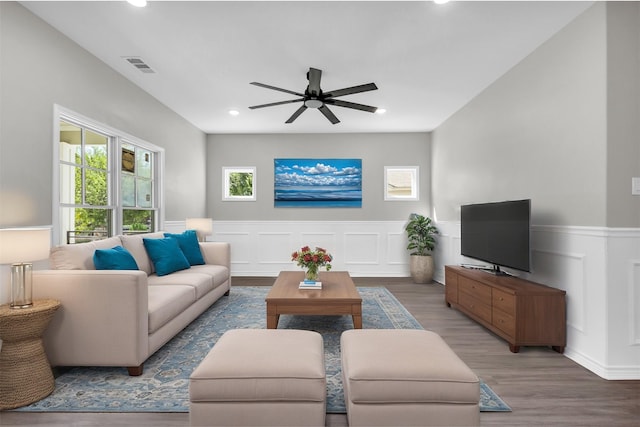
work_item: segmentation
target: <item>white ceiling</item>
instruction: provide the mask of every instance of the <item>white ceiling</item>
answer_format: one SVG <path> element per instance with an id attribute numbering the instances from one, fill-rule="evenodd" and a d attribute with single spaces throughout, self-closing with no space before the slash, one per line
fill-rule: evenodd
<path id="1" fill-rule="evenodd" d="M 429 131 L 434 129 L 587 8 L 593 2 L 455 1 L 441 6 L 429 1 L 284 1 L 150 1 L 146 8 L 136 8 L 123 1 L 21 2 L 27 8 L 206 133 L 257 133 L 406 132 Z M 292 124 L 284 123 L 300 104 L 293 104 L 250 110 L 248 106 L 297 98 L 288 94 L 251 85 L 255 81 L 303 93 L 307 83 L 305 74 L 310 66 L 323 70 L 321 88 L 325 91 L 375 82 L 380 90 L 346 96 L 339 99 L 386 108 L 387 114 L 380 115 L 337 107 L 330 108 L 342 122 L 334 126 L 318 111 L 309 109 Z M 142 73 L 122 58 L 129 56 L 141 57 L 156 73 Z M 241 113 L 234 118 L 227 113 L 235 108 Z"/>

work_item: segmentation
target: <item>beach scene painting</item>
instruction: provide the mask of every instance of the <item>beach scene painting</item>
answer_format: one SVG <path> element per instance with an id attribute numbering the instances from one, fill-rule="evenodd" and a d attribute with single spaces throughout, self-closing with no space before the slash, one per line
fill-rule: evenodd
<path id="1" fill-rule="evenodd" d="M 327 158 L 313 159 L 288 159 L 280 158 L 274 160 L 274 203 L 275 207 L 356 208 L 362 208 L 362 159 L 331 159 Z"/>

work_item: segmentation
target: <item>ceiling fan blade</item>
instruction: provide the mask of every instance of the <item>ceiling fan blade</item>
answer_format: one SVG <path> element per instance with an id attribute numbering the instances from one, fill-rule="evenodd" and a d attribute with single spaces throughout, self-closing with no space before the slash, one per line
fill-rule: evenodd
<path id="1" fill-rule="evenodd" d="M 289 90 L 280 88 L 273 86 L 260 83 L 256 82 L 251 82 L 250 84 L 265 88 L 274 90 L 291 94 L 299 96 L 304 97 L 304 94 Z"/>
<path id="2" fill-rule="evenodd" d="M 332 124 L 336 124 L 340 122 L 340 121 L 329 109 L 326 105 L 322 105 L 322 106 L 318 108 L 321 112 Z"/>
<path id="3" fill-rule="evenodd" d="M 299 109 L 294 112 L 293 114 L 285 123 L 289 124 L 290 123 L 291 123 L 299 117 L 307 108 L 305 105 L 302 105 Z"/>
<path id="4" fill-rule="evenodd" d="M 370 106 L 346 101 L 333 99 L 326 99 L 324 102 L 328 104 L 348 108 L 355 109 L 368 112 L 375 113 L 377 109 L 377 107 Z"/>
<path id="5" fill-rule="evenodd" d="M 309 85 L 308 86 L 309 94 L 317 96 L 321 93 L 320 85 L 322 70 L 317 69 L 313 68 L 310 68 L 308 74 Z"/>
<path id="6" fill-rule="evenodd" d="M 303 98 L 291 100 L 276 102 L 265 104 L 253 106 L 248 107 L 251 109 L 254 109 L 268 107 L 286 104 L 304 101 L 304 97 Z"/>
<path id="7" fill-rule="evenodd" d="M 355 86 L 347 88 L 330 91 L 323 94 L 325 98 L 345 96 L 346 95 L 364 92 L 378 89 L 374 82 L 366 84 Z"/>

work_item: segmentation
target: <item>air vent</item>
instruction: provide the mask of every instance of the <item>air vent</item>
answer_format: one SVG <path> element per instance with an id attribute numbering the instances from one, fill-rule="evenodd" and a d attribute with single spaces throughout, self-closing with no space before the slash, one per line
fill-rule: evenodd
<path id="1" fill-rule="evenodd" d="M 145 62 L 142 58 L 138 57 L 124 57 L 124 59 L 132 65 L 139 70 L 144 73 L 155 73 L 155 71 L 147 64 Z"/>

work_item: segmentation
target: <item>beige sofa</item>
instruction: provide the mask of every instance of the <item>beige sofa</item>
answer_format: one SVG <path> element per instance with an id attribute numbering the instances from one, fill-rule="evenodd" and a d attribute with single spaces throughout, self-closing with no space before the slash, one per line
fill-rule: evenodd
<path id="1" fill-rule="evenodd" d="M 130 375 L 140 375 L 146 359 L 160 348 L 222 296 L 229 293 L 231 284 L 230 269 L 230 244 L 223 242 L 203 242 L 199 244 L 205 263 L 163 276 L 158 276 L 143 244 L 143 238 L 163 238 L 164 234 L 160 232 L 141 235 L 118 236 L 98 241 L 72 245 L 63 245 L 52 248 L 49 260 L 51 270 L 36 271 L 33 275 L 33 295 L 34 299 L 49 298 L 60 300 L 62 304 L 43 336 L 45 349 L 52 366 L 123 366 L 128 368 Z M 93 260 L 95 249 L 108 249 L 120 245 L 132 254 L 140 270 L 96 270 Z"/>

